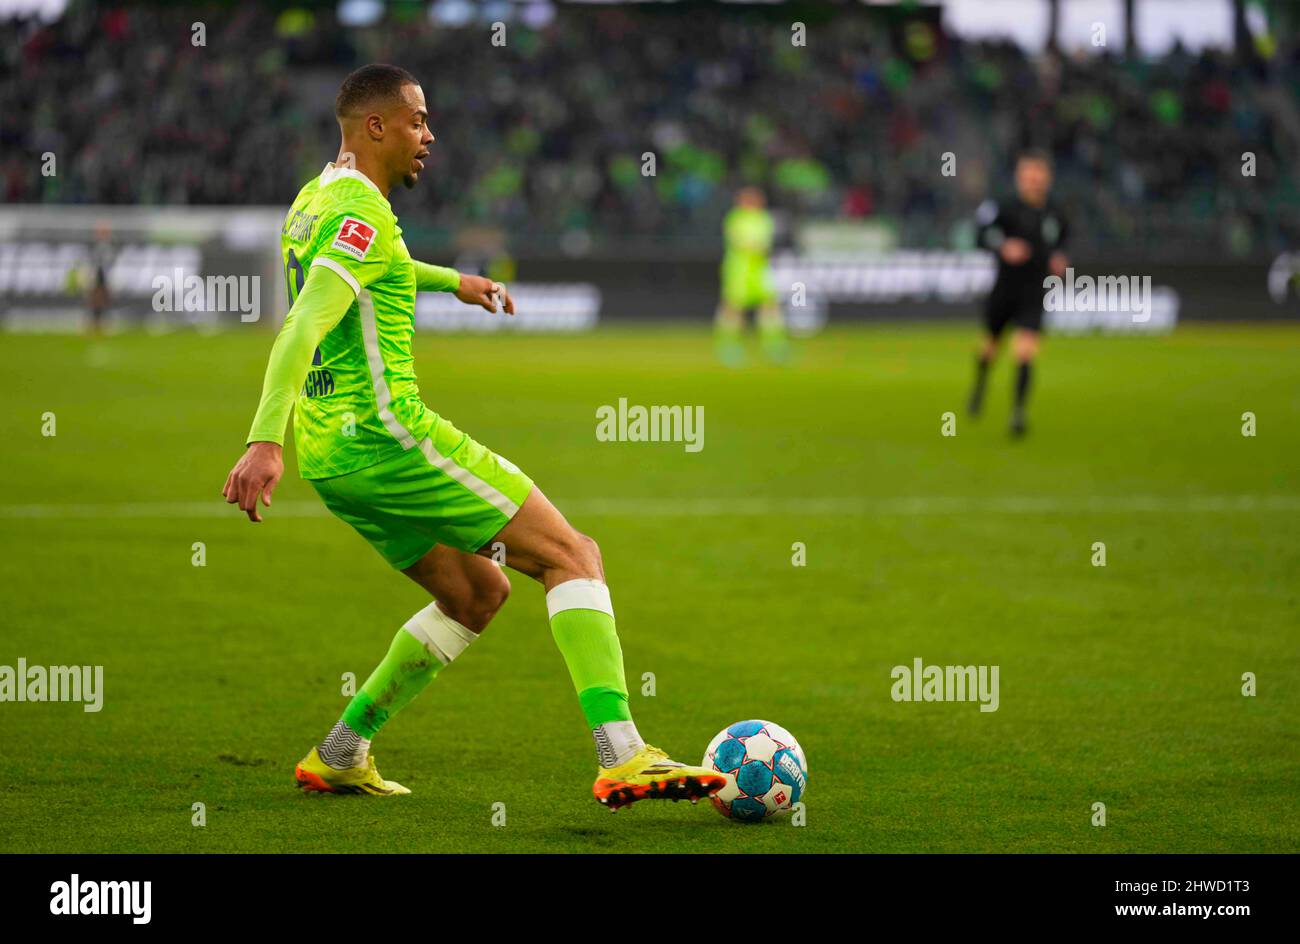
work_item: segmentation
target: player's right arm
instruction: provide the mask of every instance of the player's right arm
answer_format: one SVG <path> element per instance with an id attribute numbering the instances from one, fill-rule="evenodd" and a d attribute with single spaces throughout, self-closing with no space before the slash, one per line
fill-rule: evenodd
<path id="1" fill-rule="evenodd" d="M 312 266 L 303 286 L 291 308 L 273 346 L 265 376 L 261 400 L 246 442 L 248 447 L 228 476 L 223 493 L 228 503 L 237 503 L 254 523 L 262 520 L 256 506 L 259 494 L 265 506 L 270 506 L 272 492 L 283 473 L 282 447 L 288 418 L 310 368 L 315 350 L 325 336 L 346 314 L 356 297 L 350 285 L 334 269 L 323 266 Z"/>
<path id="2" fill-rule="evenodd" d="M 364 287 L 383 277 L 392 262 L 395 220 L 386 202 L 359 185 L 322 218 L 302 256 L 312 260 L 305 280 L 301 282 L 301 266 L 291 278 L 290 294 L 296 285 L 298 293 L 273 348 L 266 373 L 261 402 L 246 442 L 248 448 L 228 477 L 223 493 L 228 503 L 237 503 L 253 522 L 262 521 L 256 507 L 258 496 L 268 508 L 272 492 L 283 472 L 282 445 L 289 414 L 301 390 L 316 349 L 327 333 L 344 317 Z"/>
<path id="3" fill-rule="evenodd" d="M 417 290 L 421 292 L 448 292 L 464 303 L 479 305 L 493 314 L 502 308 L 508 315 L 515 315 L 514 302 L 503 284 L 486 278 L 459 272 L 453 269 L 412 260 L 416 276 Z"/>
<path id="4" fill-rule="evenodd" d="M 986 200 L 976 211 L 977 234 L 977 244 L 981 247 L 993 252 L 1009 265 L 1020 265 L 1027 261 L 1032 253 L 1031 247 L 1024 239 L 1008 235 L 1006 222 L 1003 211 L 998 203 L 992 200 Z"/>

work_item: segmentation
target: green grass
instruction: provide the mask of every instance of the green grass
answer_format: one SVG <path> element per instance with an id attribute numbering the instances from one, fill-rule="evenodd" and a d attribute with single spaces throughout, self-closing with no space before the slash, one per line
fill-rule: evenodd
<path id="1" fill-rule="evenodd" d="M 1036 377 L 1030 438 L 1014 444 L 1004 434 L 1011 370 L 994 373 L 986 418 L 975 424 L 961 414 L 971 363 L 971 330 L 926 325 L 833 330 L 801 345 L 797 364 L 729 372 L 714 364 L 703 332 L 620 329 L 583 337 L 427 337 L 417 340 L 425 399 L 475 437 L 520 464 L 604 551 L 639 728 L 655 743 L 690 761 L 727 722 L 764 716 L 795 731 L 811 762 L 806 824 L 733 825 L 703 806 L 644 804 L 613 817 L 589 797 L 595 755 L 546 622 L 541 590 L 524 579 L 484 637 L 375 740 L 380 769 L 415 792 L 393 802 L 299 795 L 291 767 L 342 711 L 341 674 L 367 675 L 400 624 L 427 600 L 342 523 L 325 516 L 292 465 L 262 526 L 221 505 L 219 491 L 252 417 L 269 334 L 4 338 L 0 664 L 103 664 L 106 704 L 96 715 L 71 704 L 0 704 L 0 851 L 857 851 L 1282 852 L 1300 848 L 1295 786 L 1300 777 L 1300 663 L 1296 662 L 1300 589 L 1300 331 L 1287 327 L 1184 327 L 1168 338 L 1051 339 Z M 597 442 L 594 410 L 623 396 L 633 403 L 704 405 L 705 447 Z M 928 664 L 1000 665 L 1000 708 L 890 700 L 890 669 L 918 657 Z M 941 437 L 941 413 L 958 412 L 958 436 Z M 1258 697 L 1241 696 L 1241 673 L 1257 673 Z M 1242 412 L 1257 414 L 1258 436 L 1241 436 Z M 1107 567 L 1090 566 L 1094 541 L 1107 544 Z M 1095 801 L 1108 805 L 1107 827 L 1089 824 Z M 57 437 L 40 435 L 45 411 L 57 414 Z M 807 566 L 791 566 L 792 543 L 806 543 Z M 192 543 L 206 543 L 206 567 L 191 566 Z M 492 803 L 506 803 L 507 826 L 492 826 Z M 193 803 L 206 804 L 207 826 L 191 826 Z M 644 672 L 655 673 L 657 695 L 639 694 Z"/>

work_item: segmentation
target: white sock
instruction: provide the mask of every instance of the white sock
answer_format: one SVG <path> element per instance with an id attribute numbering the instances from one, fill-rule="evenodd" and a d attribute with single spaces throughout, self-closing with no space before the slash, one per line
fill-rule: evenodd
<path id="1" fill-rule="evenodd" d="M 425 646 L 427 650 L 446 666 L 461 654 L 477 638 L 476 634 L 441 611 L 435 600 L 408 620 L 403 627 Z"/>
<path id="2" fill-rule="evenodd" d="M 592 732 L 597 748 L 599 765 L 605 768 L 613 768 L 625 763 L 644 747 L 644 743 L 632 720 L 610 722 L 597 726 Z"/>
<path id="3" fill-rule="evenodd" d="M 329 766 L 340 770 L 352 767 L 365 767 L 371 742 L 350 729 L 343 721 L 339 720 L 318 748 L 318 755 Z"/>

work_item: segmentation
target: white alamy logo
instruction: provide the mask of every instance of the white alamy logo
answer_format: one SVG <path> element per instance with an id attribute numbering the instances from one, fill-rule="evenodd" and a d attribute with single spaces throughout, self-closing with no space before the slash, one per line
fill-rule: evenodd
<path id="1" fill-rule="evenodd" d="M 980 712 L 993 712 L 999 708 L 999 666 L 954 666 L 924 665 L 920 657 L 913 659 L 913 666 L 899 665 L 892 668 L 891 677 L 895 680 L 890 694 L 894 701 L 980 702 Z"/>
<path id="2" fill-rule="evenodd" d="M 183 269 L 175 268 L 172 275 L 158 275 L 152 281 L 151 286 L 155 291 L 151 301 L 155 312 L 197 311 L 204 312 L 240 312 L 242 322 L 256 322 L 260 316 L 260 275 L 222 276 L 211 275 L 204 277 L 194 274 L 186 275 Z"/>
<path id="3" fill-rule="evenodd" d="M 103 699 L 103 666 L 28 665 L 26 659 L 19 657 L 16 666 L 0 665 L 0 702 L 50 702 L 55 701 L 84 702 L 83 709 L 86 713 L 101 711 Z"/>
<path id="4" fill-rule="evenodd" d="M 51 895 L 50 912 L 55 915 L 131 915 L 134 924 L 149 924 L 151 917 L 151 881 L 118 881 L 82 882 L 78 874 L 73 872 L 69 882 L 57 881 L 50 886 Z"/>
<path id="5" fill-rule="evenodd" d="M 626 397 L 620 397 L 617 406 L 603 405 L 596 409 L 596 439 L 602 442 L 682 442 L 686 452 L 694 453 L 702 450 L 704 443 L 704 406 L 656 406 L 629 405 Z"/>
<path id="6" fill-rule="evenodd" d="M 1051 312 L 1130 312 L 1134 323 L 1144 323 L 1150 320 L 1152 309 L 1152 276 L 1104 276 L 1096 278 L 1086 275 L 1076 277 L 1074 267 L 1067 267 L 1064 279 L 1054 275 L 1044 278 L 1043 286 L 1046 291 L 1043 303 L 1044 310 Z"/>

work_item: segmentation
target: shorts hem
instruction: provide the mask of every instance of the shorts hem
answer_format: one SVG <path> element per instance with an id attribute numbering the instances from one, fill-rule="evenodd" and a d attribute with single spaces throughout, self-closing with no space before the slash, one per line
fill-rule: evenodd
<path id="1" fill-rule="evenodd" d="M 476 554 L 486 546 L 518 513 L 524 503 L 535 488 L 535 482 L 530 480 L 528 488 L 523 497 L 516 505 L 515 511 L 505 518 L 504 522 L 493 526 L 491 531 L 477 538 L 474 548 L 465 552 Z"/>
<path id="2" fill-rule="evenodd" d="M 441 542 L 435 540 L 419 554 L 404 563 L 398 563 L 390 560 L 388 561 L 393 568 L 399 571 L 403 571 L 416 563 L 429 553 L 435 547 Z"/>

